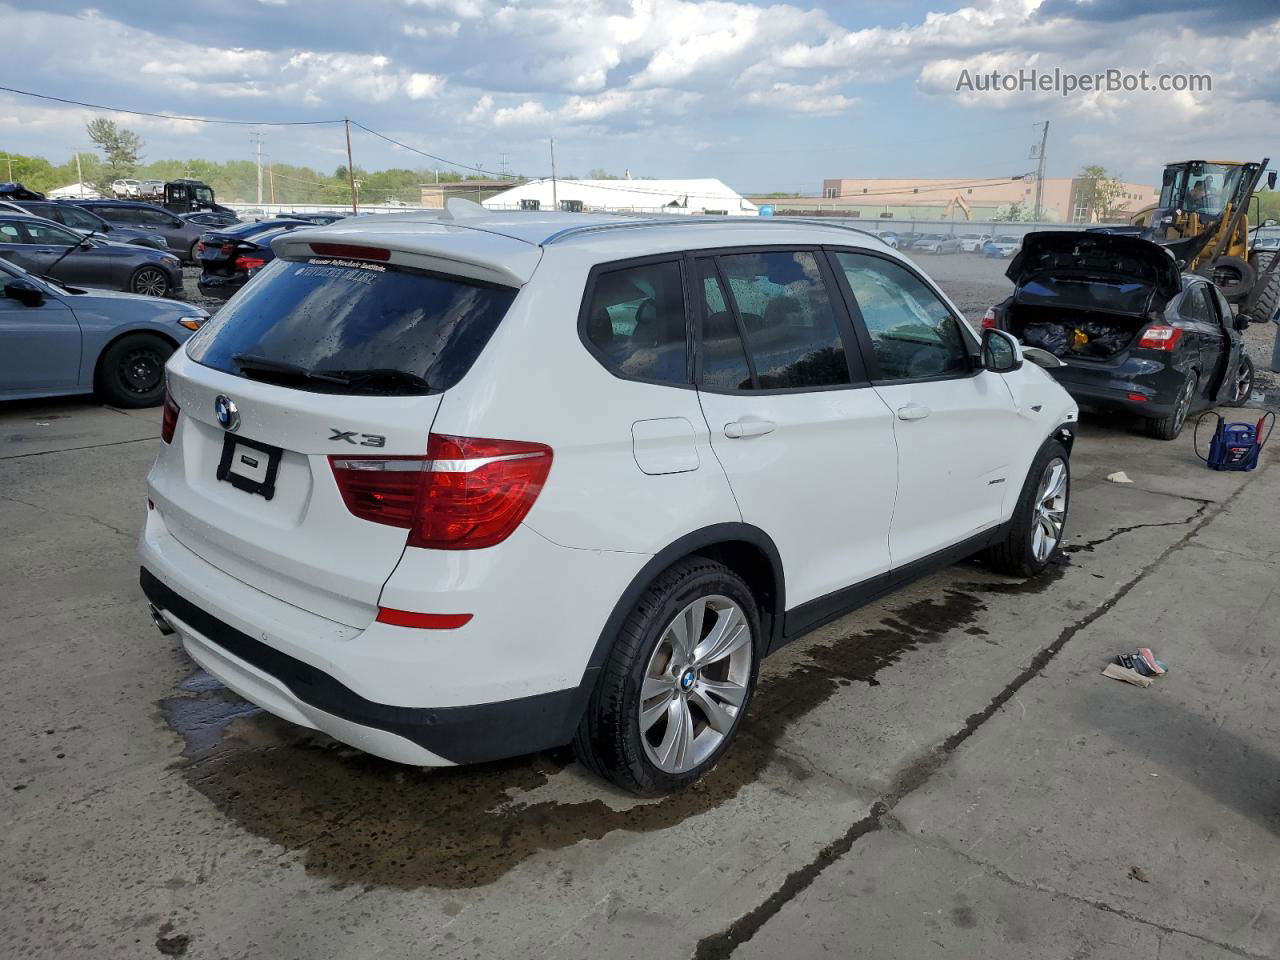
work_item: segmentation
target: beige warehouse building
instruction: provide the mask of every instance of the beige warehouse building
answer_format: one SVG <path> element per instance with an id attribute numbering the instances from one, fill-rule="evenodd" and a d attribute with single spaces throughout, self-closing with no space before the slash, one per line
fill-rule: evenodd
<path id="1" fill-rule="evenodd" d="M 939 179 L 869 178 L 865 179 L 824 179 L 821 197 L 765 199 L 753 198 L 757 203 L 772 203 L 777 213 L 805 212 L 872 219 L 921 219 L 988 220 L 1006 214 L 1014 204 L 1021 204 L 1029 219 L 1035 206 L 1036 183 L 1034 179 L 957 178 Z M 1047 221 L 1089 223 L 1099 220 L 1093 201 L 1094 181 L 1082 178 L 1046 178 L 1043 182 L 1043 219 Z M 1158 189 L 1150 185 L 1123 182 L 1119 202 L 1125 212 L 1133 213 L 1157 201 Z"/>

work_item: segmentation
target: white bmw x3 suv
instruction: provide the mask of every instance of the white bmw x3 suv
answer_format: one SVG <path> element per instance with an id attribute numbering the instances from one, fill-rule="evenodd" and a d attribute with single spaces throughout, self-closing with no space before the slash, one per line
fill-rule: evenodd
<path id="1" fill-rule="evenodd" d="M 281 235 L 272 262 L 170 359 L 161 452 L 150 474 L 140 578 L 157 624 L 226 685 L 270 712 L 390 760 L 419 765 L 470 764 L 573 742 L 585 765 L 630 791 L 653 794 L 680 788 L 708 770 L 728 746 L 749 705 L 760 659 L 795 638 L 935 568 L 982 551 L 997 570 L 1033 576 L 1051 561 L 1063 541 L 1076 404 L 1007 333 L 989 329 L 980 341 L 951 302 L 907 260 L 864 232 L 805 221 L 487 213 L 454 201 L 445 215 L 396 214 Z"/>

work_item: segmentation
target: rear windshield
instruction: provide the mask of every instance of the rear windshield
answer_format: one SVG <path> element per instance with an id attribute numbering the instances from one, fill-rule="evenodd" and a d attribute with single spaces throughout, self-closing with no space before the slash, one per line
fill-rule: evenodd
<path id="1" fill-rule="evenodd" d="M 514 299 L 517 290 L 399 266 L 326 258 L 274 260 L 188 342 L 188 355 L 197 362 L 225 372 L 314 391 L 366 394 L 411 394 L 437 392 L 450 388 L 470 369 Z"/>

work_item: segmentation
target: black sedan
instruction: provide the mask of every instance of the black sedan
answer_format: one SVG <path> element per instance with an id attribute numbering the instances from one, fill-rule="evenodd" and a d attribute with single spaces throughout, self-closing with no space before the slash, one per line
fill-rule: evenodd
<path id="1" fill-rule="evenodd" d="M 227 299 L 240 289 L 255 273 L 275 257 L 270 244 L 275 237 L 298 228 L 313 226 L 309 221 L 273 219 L 259 222 L 239 224 L 229 228 L 204 233 L 197 247 L 197 261 L 203 269 L 197 287 L 204 296 L 220 299 Z"/>
<path id="2" fill-rule="evenodd" d="M 1026 345 L 1043 348 L 1063 359 L 1067 365 L 1049 371 L 1082 406 L 1131 413 L 1143 418 L 1148 434 L 1167 441 L 1177 437 L 1191 412 L 1214 404 L 1241 405 L 1252 394 L 1253 364 L 1243 350 L 1241 332 L 1248 320 L 1234 318 L 1226 300 L 1206 277 L 1180 273 L 1178 265 L 1165 248 L 1137 237 L 1088 231 L 1059 231 L 1028 234 L 1005 274 L 1015 283 L 1014 295 L 989 310 L 982 325 L 1010 331 Z"/>
<path id="3" fill-rule="evenodd" d="M 96 236 L 84 237 L 59 224 L 39 217 L 2 213 L 0 217 L 0 257 L 37 276 L 47 276 L 67 284 L 108 289 L 159 297 L 181 293 L 183 280 L 180 260 L 174 255 L 146 246 L 112 242 Z"/>

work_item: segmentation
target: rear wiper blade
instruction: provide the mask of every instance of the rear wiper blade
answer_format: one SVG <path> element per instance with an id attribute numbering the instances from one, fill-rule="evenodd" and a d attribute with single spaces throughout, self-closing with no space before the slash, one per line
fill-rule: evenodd
<path id="1" fill-rule="evenodd" d="M 247 375 L 253 373 L 273 374 L 332 383 L 346 385 L 350 384 L 350 379 L 339 374 L 313 370 L 300 365 L 249 354 L 236 354 L 232 358 L 241 372 Z"/>
<path id="2" fill-rule="evenodd" d="M 366 370 L 329 370 L 315 372 L 336 378 L 341 378 L 342 382 L 354 386 L 380 386 L 385 388 L 406 387 L 424 391 L 430 390 L 430 384 L 425 378 L 411 372 L 395 368 L 375 368 Z"/>

